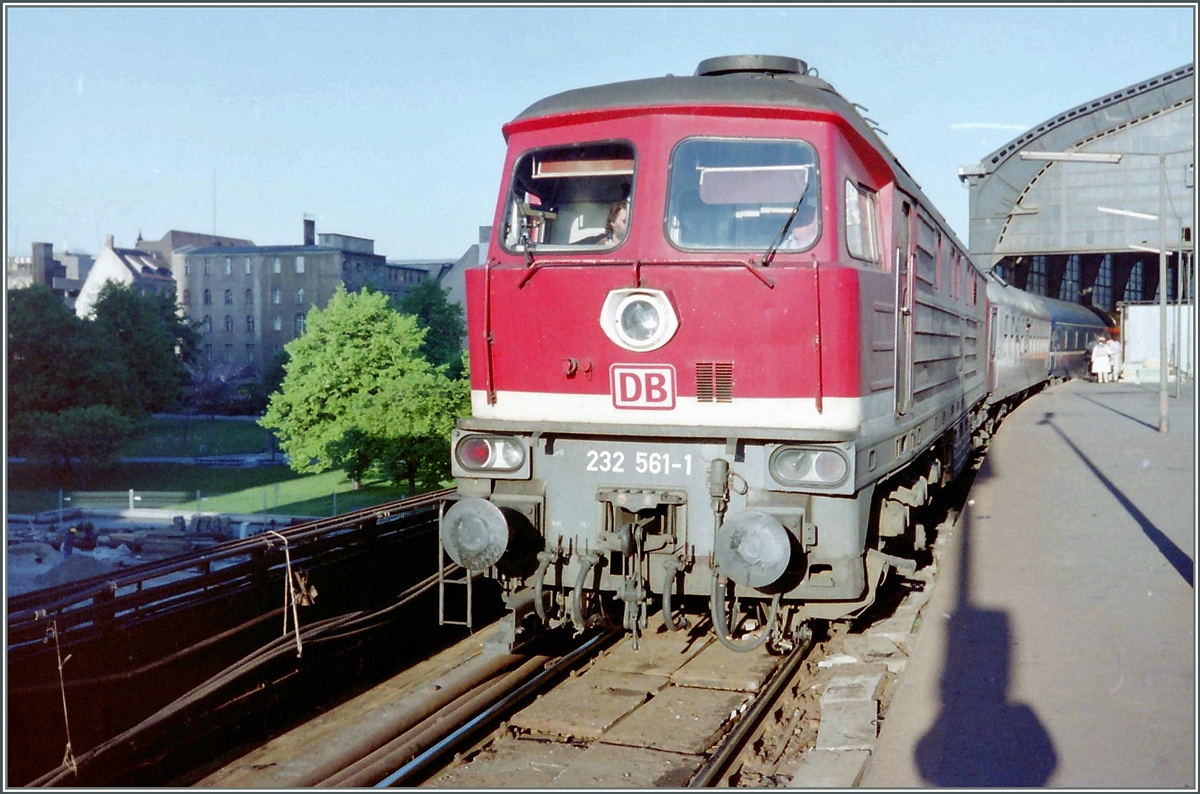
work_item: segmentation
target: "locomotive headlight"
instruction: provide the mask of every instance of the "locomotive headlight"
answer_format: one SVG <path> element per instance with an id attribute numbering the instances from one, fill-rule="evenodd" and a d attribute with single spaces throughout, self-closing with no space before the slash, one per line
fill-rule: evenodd
<path id="1" fill-rule="evenodd" d="M 623 304 L 619 311 L 619 324 L 620 332 L 629 339 L 639 344 L 644 344 L 656 334 L 661 326 L 662 322 L 658 309 L 652 302 L 639 296 L 630 296 Z"/>
<path id="2" fill-rule="evenodd" d="M 609 292 L 601 311 L 600 324 L 608 338 L 624 349 L 639 352 L 652 351 L 665 345 L 673 336 L 678 327 L 678 320 L 669 298 L 662 291 L 646 289 L 620 289 Z"/>
<path id="3" fill-rule="evenodd" d="M 521 440 L 514 437 L 502 436 L 466 435 L 458 441 L 455 455 L 457 463 L 465 470 L 471 472 L 514 472 L 522 467 L 526 459 L 525 447 Z"/>
<path id="4" fill-rule="evenodd" d="M 849 469 L 847 461 L 840 451 L 827 448 L 788 447 L 778 448 L 771 457 L 769 466 L 772 477 L 784 486 L 838 486 L 845 479 Z"/>

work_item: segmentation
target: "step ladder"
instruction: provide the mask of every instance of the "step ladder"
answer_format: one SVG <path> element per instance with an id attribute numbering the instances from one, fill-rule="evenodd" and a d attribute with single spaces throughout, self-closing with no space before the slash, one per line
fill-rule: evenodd
<path id="1" fill-rule="evenodd" d="M 445 551 L 441 538 L 441 527 L 446 503 L 443 501 L 439 503 L 437 552 L 438 556 L 438 611 L 439 625 L 464 625 L 469 631 L 473 629 L 473 590 L 472 583 L 477 574 L 465 568 L 461 568 L 454 574 L 447 576 L 447 568 L 455 564 Z M 446 616 L 446 589 L 447 585 L 465 586 L 466 592 L 465 619 L 454 619 Z"/>

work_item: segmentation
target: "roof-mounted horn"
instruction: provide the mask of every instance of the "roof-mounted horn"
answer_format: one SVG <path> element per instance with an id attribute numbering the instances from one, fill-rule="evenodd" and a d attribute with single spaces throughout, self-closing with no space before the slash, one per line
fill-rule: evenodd
<path id="1" fill-rule="evenodd" d="M 779 74 L 791 74 L 804 75 L 808 73 L 808 64 L 801 60 L 785 56 L 759 55 L 737 55 L 716 57 L 702 60 L 695 71 L 695 76 L 717 76 L 740 73 Z"/>

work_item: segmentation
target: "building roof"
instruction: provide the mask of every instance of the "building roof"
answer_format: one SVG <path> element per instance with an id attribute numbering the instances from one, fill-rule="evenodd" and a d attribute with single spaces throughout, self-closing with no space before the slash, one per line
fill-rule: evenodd
<path id="1" fill-rule="evenodd" d="M 162 262 L 155 254 L 135 249 L 113 248 L 113 252 L 128 269 L 136 276 L 143 279 L 155 279 L 167 281 L 173 281 L 174 277 L 169 268 L 165 267 Z"/>

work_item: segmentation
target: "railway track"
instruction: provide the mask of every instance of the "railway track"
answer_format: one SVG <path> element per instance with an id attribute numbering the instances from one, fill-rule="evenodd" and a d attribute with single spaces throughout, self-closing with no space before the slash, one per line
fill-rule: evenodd
<path id="1" fill-rule="evenodd" d="M 182 784 L 228 788 L 331 786 L 565 787 L 719 785 L 737 771 L 740 757 L 764 731 L 762 725 L 815 664 L 810 654 L 814 641 L 802 642 L 787 656 L 773 656 L 766 651 L 738 654 L 715 642 L 702 624 L 689 631 L 667 632 L 653 622 L 637 649 L 617 632 L 596 631 L 576 638 L 554 633 L 516 655 L 491 649 L 489 629 L 327 714 L 198 779 L 185 779 Z"/>

